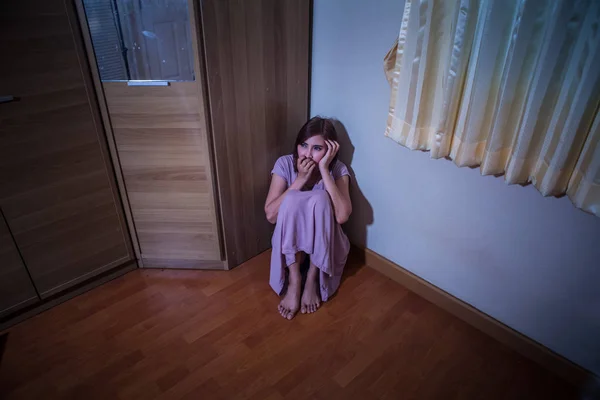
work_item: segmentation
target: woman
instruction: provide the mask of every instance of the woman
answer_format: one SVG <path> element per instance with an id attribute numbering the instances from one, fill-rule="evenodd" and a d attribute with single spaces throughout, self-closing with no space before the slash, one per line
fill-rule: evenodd
<path id="1" fill-rule="evenodd" d="M 349 242 L 340 225 L 347 221 L 352 209 L 349 193 L 349 173 L 347 167 L 337 159 L 339 147 L 335 128 L 331 120 L 315 116 L 301 128 L 297 137 L 293 154 L 280 157 L 274 166 L 271 183 L 265 206 L 266 218 L 276 225 L 272 240 L 273 249 L 271 259 L 270 285 L 282 298 L 278 308 L 280 314 L 287 319 L 292 319 L 300 309 L 302 313 L 313 313 L 337 290 L 349 250 Z M 300 266 L 307 254 L 311 260 L 307 275 L 304 291 L 301 291 L 301 277 Z"/>

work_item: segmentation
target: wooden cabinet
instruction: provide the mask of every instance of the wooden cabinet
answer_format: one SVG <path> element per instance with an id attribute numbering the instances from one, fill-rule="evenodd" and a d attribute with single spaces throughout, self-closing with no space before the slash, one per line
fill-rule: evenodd
<path id="1" fill-rule="evenodd" d="M 14 95 L 15 101 L 0 103 L 0 206 L 28 271 L 41 297 L 46 298 L 112 268 L 135 259 L 125 221 L 100 115 L 72 4 L 61 0 L 5 0 L 0 3 L 0 55 L 0 95 Z M 3 252 L 2 266 L 9 262 L 12 269 L 22 271 L 12 252 Z M 23 289 L 22 298 L 32 299 L 31 288 L 19 272 Z"/>

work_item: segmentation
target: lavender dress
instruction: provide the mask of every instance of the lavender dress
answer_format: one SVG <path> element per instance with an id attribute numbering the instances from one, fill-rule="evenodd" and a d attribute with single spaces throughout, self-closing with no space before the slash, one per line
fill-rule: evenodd
<path id="1" fill-rule="evenodd" d="M 350 247 L 348 239 L 341 227 L 336 221 L 330 198 L 322 180 L 313 187 L 312 191 L 304 191 L 292 190 L 287 193 L 280 207 L 276 225 L 272 240 L 272 249 L 270 272 L 270 286 L 280 295 L 285 285 L 286 273 L 285 268 L 295 262 L 295 253 L 302 251 L 310 255 L 311 262 L 320 269 L 320 291 L 322 300 L 327 301 L 330 296 L 334 294 L 339 285 Z M 298 176 L 293 167 L 293 155 L 286 155 L 278 159 L 271 174 L 276 174 L 285 179 L 288 188 Z M 337 161 L 331 173 L 332 177 L 336 180 L 349 173 L 347 168 L 342 162 Z"/>

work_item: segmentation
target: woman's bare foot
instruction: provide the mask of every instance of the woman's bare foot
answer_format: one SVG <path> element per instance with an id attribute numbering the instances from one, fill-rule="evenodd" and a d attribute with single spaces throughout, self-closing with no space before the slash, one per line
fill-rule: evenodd
<path id="1" fill-rule="evenodd" d="M 290 282 L 286 292 L 278 306 L 278 310 L 281 315 L 286 319 L 291 320 L 295 316 L 299 309 L 300 305 L 301 286 L 300 282 Z"/>
<path id="2" fill-rule="evenodd" d="M 317 311 L 321 304 L 318 287 L 317 280 L 317 276 L 318 268 L 311 263 L 310 268 L 308 272 L 305 286 L 304 290 L 302 294 L 301 303 L 301 311 L 303 314 L 308 313 L 313 313 Z"/>
<path id="3" fill-rule="evenodd" d="M 286 319 L 291 320 L 297 313 L 300 307 L 301 285 L 300 260 L 300 253 L 296 253 L 296 262 L 292 264 L 288 267 L 289 272 L 288 277 L 288 286 L 286 292 L 278 306 L 279 313 Z"/>

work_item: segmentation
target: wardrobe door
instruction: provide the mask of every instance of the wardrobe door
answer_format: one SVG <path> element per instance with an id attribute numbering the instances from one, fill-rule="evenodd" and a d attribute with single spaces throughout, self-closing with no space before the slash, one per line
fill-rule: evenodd
<path id="1" fill-rule="evenodd" d="M 202 78 L 197 72 L 199 65 L 193 4 L 187 0 L 170 0 L 135 2 L 124 0 L 101 2 L 94 0 L 82 0 L 82 22 L 84 31 L 89 31 L 90 55 L 98 66 L 98 86 L 105 99 L 112 130 L 140 247 L 143 266 L 149 268 L 224 269 L 221 252 L 208 140 L 204 101 L 200 84 Z"/>
<path id="2" fill-rule="evenodd" d="M 0 214 L 0 317 L 4 316 L 39 300 L 33 285 L 25 268 L 3 217 Z"/>
<path id="3" fill-rule="evenodd" d="M 0 104 L 0 206 L 33 280 L 42 297 L 46 297 L 116 266 L 134 259 L 111 166 L 106 148 L 106 142 L 83 49 L 72 3 L 61 0 L 1 0 L 0 5 L 0 52 L 2 59 L 0 66 L 0 94 L 16 100 Z"/>

